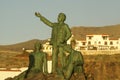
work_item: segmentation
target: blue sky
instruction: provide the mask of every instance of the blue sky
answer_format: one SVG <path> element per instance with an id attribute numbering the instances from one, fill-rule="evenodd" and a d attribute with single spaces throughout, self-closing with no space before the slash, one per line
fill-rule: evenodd
<path id="1" fill-rule="evenodd" d="M 22 42 L 33 39 L 38 39 L 43 40 L 49 38 L 50 38 L 51 32 L 51 28 L 41 22 L 34 14 L 35 12 L 39 12 L 48 19 L 53 22 L 56 22 L 58 14 L 61 12 L 65 13 L 67 17 L 66 23 L 70 26 L 70 29 L 73 26 L 99 26 L 97 27 L 108 25 L 120 24 L 120 0 L 0 0 L 0 45 L 6 45 L 13 44 L 17 43 Z"/>

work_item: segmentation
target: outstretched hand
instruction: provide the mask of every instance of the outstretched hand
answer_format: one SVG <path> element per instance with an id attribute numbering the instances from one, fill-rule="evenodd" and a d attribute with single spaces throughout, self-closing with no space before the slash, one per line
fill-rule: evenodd
<path id="1" fill-rule="evenodd" d="M 35 14 L 37 17 L 41 17 L 41 14 L 38 12 L 39 13 L 35 12 Z"/>

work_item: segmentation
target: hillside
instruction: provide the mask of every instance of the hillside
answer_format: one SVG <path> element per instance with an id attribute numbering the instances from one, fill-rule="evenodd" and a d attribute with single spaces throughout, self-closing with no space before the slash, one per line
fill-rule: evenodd
<path id="1" fill-rule="evenodd" d="M 108 34 L 110 37 L 111 38 L 113 39 L 120 38 L 120 24 L 116 25 L 114 25 L 99 27 L 89 27 L 81 26 L 75 27 L 75 26 L 71 28 L 72 34 L 74 35 L 75 39 L 82 40 L 80 39 L 85 39 L 85 36 L 88 34 Z M 31 40 L 19 43 L 10 45 L 3 45 L 5 46 L 1 45 L 0 46 L 0 50 L 7 50 L 18 51 L 22 51 L 22 49 L 23 47 L 27 49 L 33 49 L 34 45 L 34 43 L 37 41 L 41 41 L 39 42 L 44 43 L 48 40 L 43 40 L 33 39 L 35 40 Z"/>
<path id="2" fill-rule="evenodd" d="M 18 51 L 22 51 L 22 48 L 29 49 L 33 49 L 34 47 L 34 43 L 37 41 L 41 41 L 39 42 L 44 43 L 48 40 L 42 40 L 35 39 L 31 40 L 19 43 L 10 45 L 0 45 L 0 50 L 5 50 Z"/>
<path id="3" fill-rule="evenodd" d="M 75 39 L 81 40 L 79 39 L 85 39 L 85 36 L 88 34 L 108 34 L 110 37 L 111 38 L 113 39 L 120 38 L 120 24 L 116 25 L 112 25 L 100 27 L 89 27 L 81 26 L 75 27 L 75 26 L 71 28 L 71 30 L 73 34 L 75 37 Z"/>

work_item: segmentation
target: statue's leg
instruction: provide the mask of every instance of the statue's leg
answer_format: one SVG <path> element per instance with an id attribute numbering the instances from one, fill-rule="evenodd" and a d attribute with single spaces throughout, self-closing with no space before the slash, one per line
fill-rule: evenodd
<path id="1" fill-rule="evenodd" d="M 74 66 L 74 64 L 70 63 L 67 67 L 66 72 L 64 72 L 64 76 L 66 80 L 69 80 L 70 79 L 73 72 Z"/>
<path id="2" fill-rule="evenodd" d="M 62 68 L 64 68 L 66 63 L 65 58 L 66 56 L 65 55 L 62 47 L 59 47 L 59 51 L 60 59 L 60 63 L 62 66 Z"/>
<path id="3" fill-rule="evenodd" d="M 86 80 L 87 77 L 86 76 L 84 72 L 84 69 L 82 65 L 80 66 L 75 66 L 74 69 L 74 76 L 79 79 L 81 80 L 82 78 L 82 80 Z"/>
<path id="4" fill-rule="evenodd" d="M 59 53 L 58 48 L 56 45 L 53 45 L 52 52 L 52 73 L 53 73 L 57 72 L 58 62 L 58 51 Z"/>

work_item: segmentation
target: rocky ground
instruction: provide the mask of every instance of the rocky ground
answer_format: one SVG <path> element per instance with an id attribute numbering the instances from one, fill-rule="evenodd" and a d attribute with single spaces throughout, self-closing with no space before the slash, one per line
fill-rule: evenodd
<path id="1" fill-rule="evenodd" d="M 89 80 L 120 80 L 120 74 L 119 76 L 120 72 L 120 54 L 115 54 L 117 55 L 93 55 L 85 56 L 84 54 L 84 58 L 85 64 L 84 63 L 85 74 L 88 79 Z M 20 55 L 17 55 L 10 57 L 7 56 L 7 61 L 5 61 L 4 60 L 5 64 L 4 62 L 4 67 L 5 65 L 9 65 L 9 67 L 16 67 L 16 65 L 19 67 L 27 66 L 29 62 L 28 59 L 28 55 L 26 54 L 22 55 L 18 54 Z M 56 78 L 54 74 L 50 74 L 47 76 L 39 74 L 36 74 L 35 76 L 27 80 L 60 80 Z M 71 79 L 69 80 L 85 80 L 81 74 L 76 74 L 78 75 L 72 75 Z M 8 80 L 12 80 L 11 78 L 7 78 L 9 79 L 5 79 Z M 51 59 L 49 56 L 48 59 Z M 0 60 L 2 59 L 3 62 L 3 59 L 2 57 Z M 8 61 L 9 63 L 5 63 Z M 14 61 L 14 66 L 13 64 Z M 42 79 L 39 78 L 44 78 Z M 10 58 L 10 62 L 9 60 Z M 13 60 L 14 59 L 16 60 Z"/>

